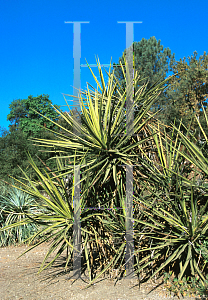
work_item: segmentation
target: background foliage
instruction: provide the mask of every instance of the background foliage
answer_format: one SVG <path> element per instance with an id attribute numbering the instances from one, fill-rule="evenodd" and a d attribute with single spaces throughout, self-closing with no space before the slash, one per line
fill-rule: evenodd
<path id="1" fill-rule="evenodd" d="M 48 167 L 53 169 L 57 166 L 54 160 L 47 161 L 49 158 L 54 156 L 54 152 L 48 153 L 42 152 L 47 149 L 45 147 L 39 148 L 29 139 L 32 137 L 36 137 L 48 139 L 56 138 L 54 134 L 45 129 L 57 130 L 63 131 L 57 126 L 55 126 L 49 121 L 31 109 L 34 109 L 40 112 L 51 120 L 56 121 L 59 125 L 69 129 L 71 128 L 64 119 L 60 117 L 58 113 L 51 106 L 52 103 L 48 95 L 41 95 L 37 97 L 30 96 L 26 99 L 22 99 L 15 100 L 9 105 L 10 111 L 7 117 L 11 124 L 9 126 L 9 130 L 2 128 L 0 129 L 1 133 L 0 138 L 0 162 L 1 166 L 0 171 L 0 180 L 5 180 L 10 182 L 8 175 L 10 175 L 16 178 L 22 175 L 22 173 L 19 167 L 25 170 L 32 179 L 35 175 L 34 171 L 29 166 L 27 155 L 28 151 L 31 154 L 39 168 L 43 167 L 41 160 L 45 163 L 47 162 Z M 60 106 L 55 105 L 55 107 L 60 108 Z"/>

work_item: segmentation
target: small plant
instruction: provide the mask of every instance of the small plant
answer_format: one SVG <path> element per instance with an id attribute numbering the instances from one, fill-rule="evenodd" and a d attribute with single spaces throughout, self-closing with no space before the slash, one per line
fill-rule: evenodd
<path id="1" fill-rule="evenodd" d="M 13 223 L 22 221 L 26 218 L 26 214 L 37 211 L 35 199 L 36 198 L 14 187 L 7 188 L 7 191 L 5 188 L 0 195 L 0 229 Z M 17 243 L 21 244 L 29 237 L 35 233 L 38 229 L 36 224 L 25 224 L 11 229 L 0 232 L 0 247 L 4 246 L 13 245 Z"/>
<path id="2" fill-rule="evenodd" d="M 180 296 L 185 297 L 183 296 L 189 295 L 190 297 L 193 296 L 193 297 L 199 295 L 201 299 L 208 299 L 208 274 L 206 275 L 206 279 L 203 283 L 200 279 L 199 281 L 199 276 L 190 278 L 191 277 L 183 277 L 183 279 L 181 280 L 177 280 L 179 279 L 174 277 L 174 274 L 171 270 L 169 273 L 165 273 L 164 276 L 163 281 L 164 279 L 164 285 L 165 289 L 169 291 L 171 296 L 171 292 L 172 293 L 179 298 Z"/>
<path id="3" fill-rule="evenodd" d="M 196 278 L 184 277 L 180 280 L 178 278 L 174 277 L 174 274 L 171 270 L 169 273 L 165 273 L 163 278 L 165 286 L 165 289 L 169 291 L 171 296 L 171 292 L 172 293 L 179 298 L 181 296 L 183 297 L 187 295 L 192 296 L 196 296 L 198 290 L 199 291 L 198 287 L 199 283 L 198 284 L 199 277 Z"/>
<path id="4" fill-rule="evenodd" d="M 203 243 L 201 241 L 200 247 L 196 248 L 197 249 L 200 254 L 201 252 L 201 254 L 204 259 L 205 263 L 208 263 L 208 253 L 207 255 L 208 247 L 208 240 L 205 240 L 204 238 Z"/>
<path id="5" fill-rule="evenodd" d="M 208 273 L 206 276 L 206 279 L 203 283 L 201 282 L 200 281 L 197 287 L 197 290 L 200 296 L 204 298 L 201 299 L 208 299 Z"/>

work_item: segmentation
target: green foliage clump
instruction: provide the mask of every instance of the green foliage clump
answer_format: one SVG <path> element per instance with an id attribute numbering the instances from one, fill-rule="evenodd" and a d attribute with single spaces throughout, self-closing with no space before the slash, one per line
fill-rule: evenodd
<path id="1" fill-rule="evenodd" d="M 12 123 L 9 126 L 11 130 L 16 130 L 18 127 L 24 133 L 25 133 L 27 137 L 32 135 L 32 136 L 36 137 L 40 135 L 41 127 L 39 126 L 46 127 L 49 129 L 58 129 L 54 125 L 50 120 L 57 121 L 59 116 L 56 111 L 52 108 L 51 104 L 53 103 L 49 99 L 49 95 L 42 95 L 35 97 L 30 95 L 27 99 L 20 100 L 22 99 L 15 100 L 10 104 L 9 109 L 10 107 L 10 112 L 6 118 Z M 59 108 L 61 107 L 56 105 L 55 107 Z M 50 118 L 48 120 L 43 117 Z M 39 115 L 40 112 L 43 116 Z"/>

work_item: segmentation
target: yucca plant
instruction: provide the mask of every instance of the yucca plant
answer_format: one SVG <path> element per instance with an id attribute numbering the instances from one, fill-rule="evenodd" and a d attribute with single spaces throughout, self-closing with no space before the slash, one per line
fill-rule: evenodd
<path id="1" fill-rule="evenodd" d="M 31 157 L 28 157 L 29 161 L 34 170 L 39 178 L 38 182 L 32 182 L 28 177 L 26 173 L 22 170 L 29 183 L 24 183 L 17 180 L 20 183 L 19 190 L 39 200 L 34 204 L 30 204 L 31 212 L 27 212 L 23 210 L 23 212 L 27 217 L 20 221 L 6 226 L 2 230 L 8 230 L 20 226 L 32 224 L 42 226 L 38 231 L 26 240 L 30 244 L 36 237 L 41 236 L 40 240 L 23 254 L 44 242 L 54 240 L 40 268 L 40 272 L 45 268 L 53 263 L 57 257 L 59 257 L 65 249 L 69 246 L 73 249 L 72 243 L 73 235 L 73 202 L 66 189 L 63 181 L 56 177 L 56 180 L 52 180 L 46 170 L 44 176 L 40 171 L 35 164 Z M 82 233 L 85 244 L 84 248 L 91 237 L 90 233 L 87 229 L 92 227 L 90 221 L 95 220 L 98 214 L 94 213 L 91 211 L 83 210 L 81 217 L 81 221 L 83 225 Z M 48 265 L 43 268 L 44 263 L 48 256 L 59 247 L 60 247 L 59 251 L 54 260 L 51 261 Z M 46 191 L 47 197 L 43 195 L 36 186 L 41 185 L 42 189 Z M 70 254 L 66 263 L 66 268 L 72 255 Z M 32 207 L 34 207 L 34 211 L 32 213 Z"/>
<path id="2" fill-rule="evenodd" d="M 26 251 L 28 251 L 45 241 L 52 239 L 52 244 L 39 271 L 52 264 L 67 247 L 71 248 L 66 264 L 66 268 L 71 258 L 74 250 L 72 241 L 73 233 L 73 199 L 74 183 L 67 191 L 63 179 L 68 174 L 73 174 L 76 165 L 80 165 L 81 175 L 81 223 L 82 247 L 85 256 L 90 282 L 92 284 L 93 248 L 95 246 L 100 258 L 100 272 L 96 278 L 105 272 L 113 265 L 121 269 L 124 262 L 125 209 L 124 202 L 126 175 L 122 165 L 137 165 L 136 169 L 144 177 L 157 183 L 163 178 L 147 160 L 135 151 L 142 148 L 145 154 L 145 142 L 150 141 L 155 133 L 144 135 L 135 142 L 135 138 L 125 134 L 126 127 L 124 121 L 123 109 L 125 104 L 126 90 L 115 100 L 113 92 L 117 84 L 113 80 L 113 75 L 109 75 L 108 87 L 105 85 L 102 72 L 99 65 L 102 88 L 94 75 L 94 77 L 102 92 L 95 91 L 94 96 L 88 89 L 86 93 L 87 97 L 86 105 L 80 95 L 81 113 L 82 126 L 69 115 L 63 114 L 54 107 L 54 108 L 70 126 L 74 126 L 79 135 L 57 124 L 68 136 L 54 131 L 58 140 L 46 140 L 32 139 L 38 144 L 53 148 L 63 149 L 57 157 L 57 170 L 53 170 L 50 174 L 45 171 L 45 175 L 38 169 L 31 158 L 28 160 L 39 178 L 38 182 L 32 182 L 23 170 L 25 177 L 30 185 L 18 181 L 21 185 L 19 189 L 39 199 L 39 209 L 44 208 L 46 212 L 34 214 L 27 213 L 27 218 L 20 222 L 6 226 L 4 230 L 13 228 L 20 225 L 33 223 L 45 227 L 28 240 L 32 241 L 39 234 L 44 234 L 41 241 Z M 168 79 L 146 91 L 146 85 L 139 89 L 134 97 L 134 104 L 141 108 L 134 119 L 134 130 L 136 134 L 149 127 L 154 114 L 149 113 L 150 108 Z M 109 209 L 109 203 L 112 199 L 114 205 L 122 208 L 120 215 L 106 211 L 96 212 L 85 208 L 92 206 L 98 206 L 98 192 L 102 192 L 103 198 L 100 202 L 100 207 Z M 59 247 L 59 251 L 53 260 L 44 268 L 43 265 L 49 255 Z M 121 240 L 117 246 L 110 242 L 114 233 L 120 233 Z M 138 207 L 136 213 L 137 223 L 145 225 L 145 216 L 139 213 Z M 74 161 L 73 166 L 64 167 L 63 163 L 65 159 Z M 49 197 L 43 196 L 37 187 L 39 184 Z M 142 227 L 137 224 L 138 239 L 140 239 Z M 135 84 L 139 78 L 135 75 Z"/>
<path id="3" fill-rule="evenodd" d="M 208 217 L 206 189 L 202 183 L 196 182 L 196 169 L 195 175 L 192 181 L 188 178 L 189 172 L 193 169 L 188 169 L 189 165 L 194 162 L 190 149 L 197 149 L 194 155 L 202 156 L 200 149 L 196 147 L 196 140 L 192 134 L 189 138 L 190 131 L 186 128 L 187 134 L 180 139 L 181 134 L 180 129 L 173 126 L 172 138 L 166 134 L 162 134 L 162 130 L 157 130 L 157 132 L 153 137 L 156 146 L 153 150 L 151 159 L 142 148 L 140 150 L 146 159 L 156 169 L 155 174 L 160 174 L 163 179 L 157 184 L 152 185 L 148 180 L 140 178 L 140 187 L 145 187 L 141 190 L 148 190 L 148 194 L 142 196 L 142 192 L 139 196 L 134 196 L 134 203 L 139 205 L 141 213 L 146 216 L 146 220 L 137 218 L 136 214 L 134 220 L 136 224 L 146 224 L 146 228 L 145 233 L 142 229 L 142 242 L 136 252 L 140 258 L 138 272 L 144 270 L 151 273 L 152 277 L 158 274 L 163 270 L 167 268 L 174 268 L 180 281 L 186 274 L 196 275 L 200 275 L 201 280 L 205 279 L 203 271 L 207 261 L 203 259 L 208 252 L 204 246 L 203 258 L 198 248 L 202 242 L 207 239 Z M 135 244 L 139 244 L 139 234 L 135 234 Z M 199 161 L 197 165 L 199 171 L 204 174 L 203 170 Z M 205 158 L 203 157 L 203 166 L 205 167 Z M 155 133 L 154 128 L 150 131 Z M 174 135 L 174 130 L 178 133 Z M 139 180 L 139 176 L 134 179 Z M 186 147 L 189 143 L 190 147 Z M 138 266 L 138 263 L 134 266 Z"/>
<path id="4" fill-rule="evenodd" d="M 198 250 L 202 239 L 207 236 L 208 224 L 208 210 L 207 208 L 208 202 L 204 205 L 200 205 L 199 201 L 201 197 L 207 197 L 208 194 L 202 195 L 197 191 L 196 184 L 190 187 L 183 185 L 181 178 L 176 178 L 176 188 L 174 192 L 167 194 L 165 200 L 160 193 L 155 194 L 152 190 L 149 199 L 142 199 L 142 197 L 133 201 L 141 203 L 145 206 L 142 212 L 146 216 L 149 224 L 143 241 L 144 245 L 142 248 L 136 251 L 142 254 L 142 258 L 139 263 L 140 265 L 140 271 L 151 265 L 152 271 L 151 278 L 163 270 L 169 267 L 174 270 L 180 280 L 187 274 L 192 276 L 199 275 L 201 280 L 205 280 L 204 274 L 202 272 L 202 266 L 204 261 Z M 151 242 L 149 246 L 145 246 L 145 244 L 148 240 Z M 208 252 L 205 248 L 204 250 L 208 255 Z M 139 220 L 135 220 L 135 222 L 140 222 Z"/>
<path id="5" fill-rule="evenodd" d="M 193 133 L 191 133 L 189 129 L 186 128 L 188 136 L 189 134 L 191 138 L 191 139 L 186 136 L 177 128 L 173 125 L 173 126 L 178 133 L 182 142 L 186 149 L 186 153 L 184 152 L 179 152 L 183 157 L 189 161 L 204 174 L 204 179 L 206 179 L 208 174 L 208 161 L 206 157 L 204 156 L 203 151 L 202 151 L 206 144 L 207 146 L 208 138 L 203 129 L 197 116 L 195 114 L 195 117 L 198 123 L 199 127 L 200 128 L 202 137 L 204 137 L 204 141 L 203 143 L 201 139 L 197 144 L 196 141 L 197 141 Z M 204 116 L 208 127 L 208 120 L 204 107 L 202 105 Z M 204 181 L 202 186 L 206 187 L 205 181 Z M 204 144 L 200 146 L 199 144 Z"/>
<path id="6" fill-rule="evenodd" d="M 83 94 L 87 95 L 86 103 L 85 105 L 81 95 L 79 100 L 82 112 L 80 116 L 82 123 L 81 125 L 69 115 L 65 115 L 53 107 L 70 126 L 74 126 L 77 132 L 80 132 L 80 136 L 56 124 L 58 126 L 70 136 L 53 132 L 60 138 L 57 140 L 49 140 L 31 139 L 35 142 L 39 144 L 39 146 L 44 145 L 48 147 L 57 147 L 62 148 L 65 154 L 62 158 L 73 159 L 76 155 L 76 164 L 81 166 L 82 180 L 86 179 L 86 172 L 90 171 L 90 178 L 89 187 L 98 181 L 104 183 L 110 174 L 112 174 L 114 183 L 116 186 L 116 175 L 121 168 L 120 165 L 127 164 L 141 164 L 144 173 L 150 174 L 149 166 L 142 157 L 138 159 L 137 155 L 132 155 L 132 150 L 137 148 L 142 145 L 145 141 L 150 140 L 151 136 L 144 137 L 140 141 L 129 143 L 133 140 L 126 133 L 125 117 L 122 112 L 126 101 L 126 90 L 121 94 L 119 99 L 112 95 L 119 82 L 114 83 L 113 74 L 107 73 L 109 77 L 109 81 L 106 87 L 100 65 L 98 64 L 102 84 L 102 88 L 97 79 L 91 70 L 97 84 L 101 91 L 99 94 L 98 88 L 94 94 L 90 93 L 89 89 Z M 155 114 L 149 114 L 150 108 L 168 80 L 168 78 L 161 83 L 152 87 L 146 91 L 146 85 L 139 89 L 134 97 L 134 105 L 139 105 L 140 109 L 134 121 L 134 132 L 139 133 L 149 122 Z M 136 72 L 134 83 L 136 85 L 139 79 Z M 127 77 L 121 64 L 125 78 Z"/>

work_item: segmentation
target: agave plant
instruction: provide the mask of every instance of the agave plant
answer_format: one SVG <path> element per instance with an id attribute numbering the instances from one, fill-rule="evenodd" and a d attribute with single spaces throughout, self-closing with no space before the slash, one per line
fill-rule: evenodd
<path id="1" fill-rule="evenodd" d="M 20 221 L 25 218 L 27 213 L 34 213 L 37 209 L 35 206 L 35 198 L 28 194 L 20 190 L 15 187 L 10 187 L 9 190 L 7 186 L 7 192 L 2 193 L 0 197 L 0 206 L 1 224 L 2 228 L 11 224 L 16 223 Z M 0 233 L 1 241 L 1 246 L 4 246 L 16 243 L 22 243 L 37 230 L 37 227 L 34 223 L 29 225 L 23 225 L 16 227 L 9 231 L 4 231 Z"/>

